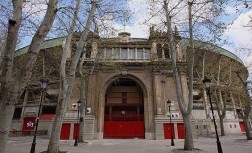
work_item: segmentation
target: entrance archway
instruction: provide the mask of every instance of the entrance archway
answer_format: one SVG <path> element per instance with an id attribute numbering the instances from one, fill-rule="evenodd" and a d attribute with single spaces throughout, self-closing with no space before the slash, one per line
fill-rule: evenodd
<path id="1" fill-rule="evenodd" d="M 104 138 L 145 138 L 144 112 L 144 98 L 142 89 L 139 84 L 135 81 L 131 79 L 127 78 L 120 78 L 112 82 L 107 89 L 105 96 L 104 124 Z"/>

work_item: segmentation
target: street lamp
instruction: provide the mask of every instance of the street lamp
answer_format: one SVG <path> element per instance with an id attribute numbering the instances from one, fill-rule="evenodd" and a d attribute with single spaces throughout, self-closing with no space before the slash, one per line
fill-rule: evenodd
<path id="1" fill-rule="evenodd" d="M 210 86 L 211 80 L 205 76 L 203 82 L 205 85 L 205 89 L 206 87 L 207 94 L 209 98 L 211 109 L 212 114 L 214 123 L 215 130 L 217 142 L 217 145 L 218 153 L 223 153 L 221 143 L 219 139 L 217 128 L 217 127 L 214 114 L 213 107 L 211 99 L 210 90 Z"/>
<path id="2" fill-rule="evenodd" d="M 74 146 L 78 146 L 78 141 L 79 127 L 79 107 L 80 107 L 82 102 L 79 100 L 77 103 L 77 111 L 78 109 L 77 118 L 77 127 L 75 131 L 75 139 Z"/>
<path id="3" fill-rule="evenodd" d="M 41 79 L 40 81 L 42 92 L 41 90 L 41 95 L 40 99 L 39 108 L 37 116 L 35 130 L 33 140 L 30 151 L 30 153 L 35 153 L 36 141 L 37 131 L 40 118 L 39 119 L 41 109 L 42 103 L 44 99 L 44 94 L 47 87 L 47 82 L 48 84 L 47 80 Z"/>
<path id="4" fill-rule="evenodd" d="M 170 120 L 171 134 L 171 146 L 175 146 L 173 135 L 173 127 L 171 123 L 171 109 L 170 111 L 171 106 L 171 102 L 168 98 L 167 104 L 169 111 L 170 116 Z"/>

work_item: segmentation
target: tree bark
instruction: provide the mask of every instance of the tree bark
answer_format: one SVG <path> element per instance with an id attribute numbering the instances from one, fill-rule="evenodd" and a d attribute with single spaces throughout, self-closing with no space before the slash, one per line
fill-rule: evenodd
<path id="1" fill-rule="evenodd" d="M 172 65 L 173 73 L 175 84 L 179 108 L 181 112 L 185 126 L 185 133 L 184 150 L 192 150 L 194 149 L 192 133 L 191 122 L 190 120 L 193 103 L 193 94 L 192 96 L 193 90 L 193 75 L 194 55 L 194 49 L 192 39 L 193 41 L 192 28 L 192 18 L 191 11 L 192 3 L 188 3 L 189 5 L 189 33 L 190 37 L 189 42 L 190 46 L 189 55 L 188 70 L 189 80 L 189 101 L 186 105 L 186 102 L 183 96 L 183 90 L 181 85 L 181 81 L 177 64 L 175 43 L 171 25 L 171 17 L 169 13 L 168 8 L 167 0 L 165 0 L 164 3 L 163 7 L 165 11 L 165 13 L 167 24 L 167 32 L 169 43 L 168 41 L 170 48 L 171 46 L 172 58 Z M 175 33 L 177 32 L 176 30 Z"/>
<path id="2" fill-rule="evenodd" d="M 14 92 L 11 92 L 13 85 L 14 85 L 12 77 L 13 65 L 14 55 L 18 37 L 18 32 L 21 24 L 22 18 L 22 10 L 23 0 L 17 1 L 13 0 L 12 2 L 13 6 L 13 16 L 11 20 L 10 18 L 8 25 L 7 38 L 5 44 L 5 46 L 2 52 L 3 58 L 0 67 L 1 65 L 1 80 L 0 93 L 2 93 L 1 97 L 0 98 L 0 153 L 5 153 L 6 145 L 10 127 L 15 107 L 14 102 L 10 100 L 13 93 Z"/>
<path id="3" fill-rule="evenodd" d="M 220 117 L 220 124 L 221 132 L 221 136 L 224 136 L 225 135 L 224 122 L 224 118 L 222 114 Z"/>
<path id="4" fill-rule="evenodd" d="M 246 136 L 248 140 L 252 140 L 252 135 L 250 126 L 249 121 L 249 116 L 251 112 L 251 106 L 252 102 L 248 88 L 248 85 L 246 81 L 245 82 L 239 72 L 236 72 L 238 77 L 242 83 L 244 88 L 245 92 L 247 99 L 246 97 L 245 107 L 243 120 L 245 125 Z"/>
<path id="5" fill-rule="evenodd" d="M 81 37 L 77 46 L 77 48 L 71 63 L 70 69 L 68 75 L 67 80 L 63 82 L 61 80 L 61 84 L 63 88 L 62 92 L 62 96 L 58 107 L 57 108 L 55 119 L 53 125 L 52 132 L 50 138 L 50 140 L 48 146 L 47 153 L 58 153 L 59 151 L 59 146 L 60 132 L 63 120 L 63 115 L 65 114 L 66 110 L 66 104 L 69 102 L 72 91 L 73 85 L 75 78 L 75 76 L 77 65 L 79 61 L 82 51 L 83 48 L 89 32 L 90 27 L 94 17 L 94 14 L 96 10 L 96 4 L 95 0 L 91 1 L 91 10 L 89 13 L 84 32 L 81 33 Z"/>
<path id="6" fill-rule="evenodd" d="M 23 67 L 20 74 L 13 76 L 12 70 L 15 50 L 16 46 L 16 42 L 18 33 L 18 28 L 14 26 L 20 24 L 22 17 L 22 7 L 23 1 L 21 0 L 19 1 L 13 0 L 14 12 L 14 16 L 17 16 L 9 21 L 9 26 L 7 39 L 6 46 L 6 54 L 4 58 L 1 85 L 1 89 L 2 93 L 0 111 L 1 112 L 0 119 L 0 153 L 4 153 L 6 145 L 8 134 L 10 127 L 15 107 L 15 103 L 19 98 L 25 87 L 30 79 L 35 62 L 36 62 L 37 56 L 40 50 L 41 45 L 50 29 L 54 20 L 56 14 L 57 8 L 57 0 L 50 0 L 48 4 L 48 8 L 47 9 L 46 14 L 40 26 L 35 34 L 33 38 L 30 46 L 26 55 L 26 59 Z"/>
<path id="7" fill-rule="evenodd" d="M 193 150 L 194 148 L 193 143 L 189 141 L 193 141 L 192 133 L 191 122 L 191 114 L 185 114 L 184 116 L 183 114 L 183 119 L 185 127 L 185 135 L 184 146 L 184 150 Z"/>
<path id="8" fill-rule="evenodd" d="M 243 121 L 244 121 L 245 128 L 245 132 L 246 134 L 247 140 L 252 140 L 251 128 L 249 122 L 249 116 L 248 115 L 244 115 Z"/>
<path id="9" fill-rule="evenodd" d="M 86 81 L 85 79 L 87 78 L 83 77 L 81 79 L 80 95 L 80 100 L 82 103 L 81 107 L 80 108 L 80 120 L 79 124 L 80 122 L 79 127 L 79 142 L 84 142 L 84 136 L 85 126 L 84 122 L 85 124 L 86 110 L 86 85 L 85 81 Z"/>

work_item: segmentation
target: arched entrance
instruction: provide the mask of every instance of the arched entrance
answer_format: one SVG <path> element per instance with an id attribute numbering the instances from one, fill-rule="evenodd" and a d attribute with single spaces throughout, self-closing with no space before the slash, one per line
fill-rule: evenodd
<path id="1" fill-rule="evenodd" d="M 144 112 L 144 100 L 142 88 L 140 86 L 137 82 L 131 79 L 127 78 L 121 78 L 112 82 L 107 89 L 105 96 L 104 124 L 104 138 L 145 138 Z"/>

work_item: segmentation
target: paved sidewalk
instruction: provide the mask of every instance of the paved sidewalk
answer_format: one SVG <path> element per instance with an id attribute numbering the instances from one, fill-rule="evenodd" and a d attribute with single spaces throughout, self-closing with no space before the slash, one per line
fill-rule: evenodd
<path id="1" fill-rule="evenodd" d="M 60 141 L 60 149 L 69 153 L 169 153 L 172 149 L 177 148 L 183 148 L 183 140 L 175 139 L 175 145 L 177 146 L 171 147 L 170 144 L 170 140 L 155 140 L 133 139 L 106 139 L 102 140 L 95 140 L 89 141 L 85 144 L 80 142 L 79 145 L 75 147 L 73 146 L 74 140 Z M 231 135 L 225 136 L 220 138 L 222 144 L 223 152 L 226 153 L 252 153 L 252 141 L 247 141 L 244 135 Z M 8 142 L 6 153 L 26 153 L 30 152 L 31 143 L 32 141 L 32 137 L 11 137 Z M 195 148 L 198 148 L 206 151 L 209 153 L 217 153 L 216 139 L 212 138 L 207 138 L 202 137 L 194 140 L 194 144 Z M 48 138 L 42 137 L 37 137 L 36 153 L 44 151 L 47 149 L 48 142 Z"/>

